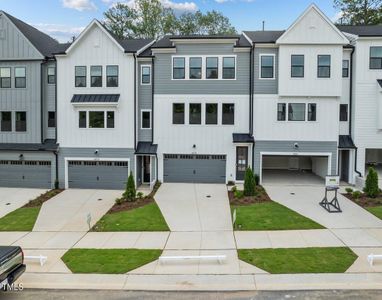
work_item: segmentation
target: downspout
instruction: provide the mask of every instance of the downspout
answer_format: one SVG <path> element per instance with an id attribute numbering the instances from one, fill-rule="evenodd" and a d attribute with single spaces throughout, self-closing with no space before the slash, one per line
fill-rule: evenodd
<path id="1" fill-rule="evenodd" d="M 58 121 L 58 115 L 57 111 L 58 103 L 57 92 L 58 74 L 57 65 L 57 61 L 55 61 L 55 142 L 57 145 L 58 137 L 58 125 L 57 127 Z M 59 188 L 59 163 L 58 158 L 59 148 L 58 150 L 54 152 L 56 161 L 56 175 L 55 173 L 56 179 L 55 184 L 55 188 Z"/>
<path id="2" fill-rule="evenodd" d="M 152 92 L 151 98 L 152 96 L 152 111 L 151 115 L 152 121 L 151 119 L 152 125 L 152 136 L 151 140 L 153 145 L 154 143 L 154 95 L 155 79 L 154 81 L 155 75 L 155 66 L 154 68 L 155 60 L 154 62 L 155 57 L 152 57 L 152 72 L 151 76 L 152 87 L 151 85 Z M 158 160 L 158 156 L 156 152 L 155 155 L 156 161 L 155 159 L 156 165 L 156 170 L 155 168 L 156 176 L 156 181 L 158 181 Z"/>
<path id="3" fill-rule="evenodd" d="M 137 132 L 137 85 L 137 58 L 136 53 L 133 54 L 134 60 L 134 163 L 135 167 L 134 174 L 134 180 L 136 187 L 137 185 L 137 166 L 136 153 L 135 155 L 137 148 L 137 136 L 136 138 Z"/>
<path id="4" fill-rule="evenodd" d="M 350 84 L 349 93 L 350 91 L 349 98 L 349 135 L 352 136 L 352 114 L 353 108 L 352 110 L 353 100 L 353 56 L 355 49 L 354 47 L 351 52 L 350 59 Z M 357 163 L 358 149 L 359 148 L 355 147 L 355 154 L 354 167 L 354 171 L 360 176 L 358 177 L 362 177 L 362 173 L 357 170 Z"/>
<path id="5" fill-rule="evenodd" d="M 40 137 L 41 143 L 42 145 L 44 141 L 44 111 L 43 113 L 44 105 L 44 85 L 43 66 L 47 61 L 48 60 L 44 59 L 41 64 L 40 67 L 40 135 L 41 133 Z"/>

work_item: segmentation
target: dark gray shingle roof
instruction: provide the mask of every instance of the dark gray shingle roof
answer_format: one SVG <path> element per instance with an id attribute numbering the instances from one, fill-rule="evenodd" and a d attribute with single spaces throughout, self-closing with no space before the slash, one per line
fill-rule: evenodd
<path id="1" fill-rule="evenodd" d="M 365 37 L 382 36 L 382 25 L 338 25 L 337 27 L 340 31 L 356 35 L 361 37 Z"/>
<path id="2" fill-rule="evenodd" d="M 150 57 L 154 56 L 152 54 L 151 48 L 150 47 L 148 48 L 142 52 L 139 56 L 140 57 Z"/>
<path id="3" fill-rule="evenodd" d="M 382 79 L 377 79 L 377 81 L 380 87 L 382 88 Z"/>
<path id="4" fill-rule="evenodd" d="M 151 48 L 174 48 L 173 44 L 171 40 L 174 39 L 212 39 L 210 40 L 217 39 L 235 39 L 237 40 L 236 47 L 248 47 L 252 46 L 250 44 L 243 35 L 167 35 L 155 42 Z"/>
<path id="5" fill-rule="evenodd" d="M 350 149 L 356 148 L 356 147 L 350 135 L 339 135 L 339 143 L 338 148 L 348 148 L 346 149 L 352 148 Z"/>
<path id="6" fill-rule="evenodd" d="M 74 94 L 71 100 L 71 103 L 116 103 L 119 101 L 120 95 L 118 94 Z"/>
<path id="7" fill-rule="evenodd" d="M 0 13 L 4 13 L 18 29 L 32 44 L 43 56 L 48 57 L 52 57 L 56 50 L 59 44 L 55 39 L 31 26 L 7 13 L 1 10 Z"/>
<path id="8" fill-rule="evenodd" d="M 136 154 L 144 154 L 142 155 L 151 154 L 156 154 L 157 152 L 158 145 L 154 144 L 153 144 L 150 142 L 138 142 L 137 149 L 135 153 Z"/>
<path id="9" fill-rule="evenodd" d="M 55 151 L 58 149 L 59 145 L 53 140 L 46 140 L 43 144 L 37 143 L 0 143 L 0 150 L 17 151 Z"/>
<path id="10" fill-rule="evenodd" d="M 255 43 L 275 43 L 280 36 L 286 31 L 284 30 L 282 31 L 244 31 L 245 34 Z"/>

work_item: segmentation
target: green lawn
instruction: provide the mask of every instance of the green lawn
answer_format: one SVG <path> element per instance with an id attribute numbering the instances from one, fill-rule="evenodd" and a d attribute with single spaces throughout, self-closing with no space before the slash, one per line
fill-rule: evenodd
<path id="1" fill-rule="evenodd" d="M 343 273 L 353 264 L 357 257 L 349 248 L 343 247 L 332 247 L 328 248 L 288 248 L 284 249 L 280 248 L 274 249 L 246 249 L 238 250 L 239 258 L 244 261 L 268 272 L 272 274 L 283 274 L 306 273 Z"/>
<path id="2" fill-rule="evenodd" d="M 159 208 L 156 203 L 151 203 L 141 207 L 132 210 L 124 211 L 113 213 L 109 213 L 103 216 L 101 219 L 93 228 L 94 231 L 170 231 L 163 216 Z"/>
<path id="3" fill-rule="evenodd" d="M 16 210 L 8 214 L 0 219 L 0 231 L 32 231 L 34 225 L 39 213 L 41 206 L 37 207 L 23 207 Z"/>
<path id="4" fill-rule="evenodd" d="M 378 206 L 374 207 L 368 207 L 366 208 L 369 212 L 373 214 L 380 219 L 382 219 L 382 206 Z"/>
<path id="5" fill-rule="evenodd" d="M 71 249 L 62 256 L 63 261 L 73 273 L 87 273 L 110 274 L 123 274 L 142 266 L 159 258 L 163 250 L 120 249 Z"/>
<path id="6" fill-rule="evenodd" d="M 275 202 L 265 202 L 244 206 L 233 206 L 232 211 L 236 208 L 236 229 L 241 230 L 287 230 L 310 229 L 321 229 L 325 227 L 297 213 L 282 205 Z"/>

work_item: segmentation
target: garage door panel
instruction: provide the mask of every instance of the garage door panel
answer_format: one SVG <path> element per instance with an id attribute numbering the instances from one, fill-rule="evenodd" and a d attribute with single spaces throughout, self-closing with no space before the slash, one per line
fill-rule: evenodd
<path id="1" fill-rule="evenodd" d="M 68 182 L 70 188 L 101 189 L 124 189 L 128 178 L 128 162 L 112 161 L 114 162 L 98 162 L 76 161 L 68 161 Z"/>
<path id="2" fill-rule="evenodd" d="M 180 155 L 172 154 L 170 155 L 165 155 L 164 164 L 164 181 L 167 182 L 204 183 L 225 183 L 226 163 L 226 157 L 223 155 L 215 156 L 217 155 Z"/>

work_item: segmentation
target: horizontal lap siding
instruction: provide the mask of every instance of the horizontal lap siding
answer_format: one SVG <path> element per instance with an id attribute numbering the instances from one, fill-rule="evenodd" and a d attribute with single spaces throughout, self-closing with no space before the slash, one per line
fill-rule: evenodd
<path id="1" fill-rule="evenodd" d="M 152 84 L 148 85 L 141 85 L 141 66 L 144 65 L 151 65 L 151 62 L 141 62 L 139 63 L 138 74 L 139 74 L 138 79 L 138 110 L 139 108 L 138 115 L 138 141 L 144 141 L 151 142 L 152 138 L 152 129 L 141 129 L 141 110 L 143 109 L 147 109 L 152 110 Z M 151 116 L 152 118 L 152 113 Z"/>
<path id="2" fill-rule="evenodd" d="M 277 94 L 278 92 L 278 48 L 255 48 L 254 53 L 254 94 Z M 260 54 L 275 54 L 275 79 L 259 79 L 260 75 Z"/>

